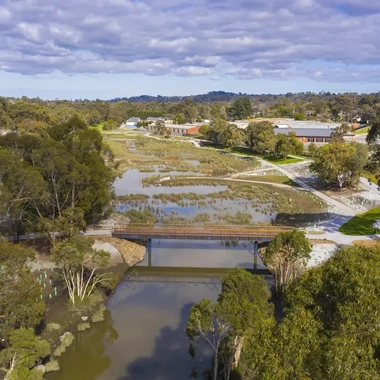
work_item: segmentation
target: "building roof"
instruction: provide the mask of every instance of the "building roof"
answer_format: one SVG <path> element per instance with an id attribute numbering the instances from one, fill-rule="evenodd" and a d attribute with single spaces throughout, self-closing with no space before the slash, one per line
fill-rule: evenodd
<path id="1" fill-rule="evenodd" d="M 329 129 L 305 128 L 274 128 L 274 132 L 276 135 L 279 134 L 287 134 L 291 132 L 295 132 L 297 137 L 324 137 L 328 138 L 331 137 L 331 133 L 334 131 Z"/>
<path id="2" fill-rule="evenodd" d="M 132 122 L 136 123 L 140 121 L 140 118 L 136 117 L 132 117 L 128 119 L 127 122 Z"/>
<path id="3" fill-rule="evenodd" d="M 193 128 L 200 127 L 199 125 L 189 124 L 182 125 L 170 124 L 165 124 L 166 129 L 167 128 L 174 129 L 181 129 L 185 130 Z"/>
<path id="4" fill-rule="evenodd" d="M 290 128 L 297 129 L 295 128 L 310 129 L 334 129 L 340 126 L 342 124 L 340 123 L 328 123 L 313 121 L 302 121 L 288 120 L 286 121 L 278 123 L 274 125 L 279 128 Z"/>
<path id="5" fill-rule="evenodd" d="M 148 116 L 147 121 L 157 121 L 164 120 L 162 121 L 167 120 L 163 117 L 149 117 Z"/>

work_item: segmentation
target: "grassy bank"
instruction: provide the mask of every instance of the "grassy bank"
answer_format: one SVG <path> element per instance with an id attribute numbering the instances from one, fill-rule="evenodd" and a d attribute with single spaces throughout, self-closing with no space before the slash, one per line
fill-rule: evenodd
<path id="1" fill-rule="evenodd" d="M 255 181 L 261 181 L 270 183 L 287 185 L 295 187 L 301 187 L 296 183 L 290 179 L 286 176 L 282 175 L 273 175 L 257 176 L 251 175 L 253 176 L 246 176 L 242 175 L 237 178 Z"/>
<path id="2" fill-rule="evenodd" d="M 378 181 L 375 175 L 367 172 L 363 172 L 362 175 L 362 176 L 366 178 L 372 182 L 376 184 Z"/>
<path id="3" fill-rule="evenodd" d="M 356 135 L 365 134 L 369 132 L 370 126 L 367 126 L 356 130 L 355 133 Z"/>
<path id="4" fill-rule="evenodd" d="M 373 235 L 375 231 L 374 230 L 373 223 L 380 219 L 380 207 L 378 207 L 361 214 L 357 215 L 350 220 L 339 228 L 340 232 L 346 235 L 354 236 L 358 236 Z"/>

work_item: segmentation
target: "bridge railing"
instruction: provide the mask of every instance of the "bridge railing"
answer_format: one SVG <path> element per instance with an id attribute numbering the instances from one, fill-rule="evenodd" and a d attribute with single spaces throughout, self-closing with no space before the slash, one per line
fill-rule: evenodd
<path id="1" fill-rule="evenodd" d="M 240 230 L 267 231 L 291 231 L 296 227 L 288 226 L 269 226 L 247 225 L 224 225 L 220 224 L 212 225 L 197 225 L 189 224 L 185 225 L 181 224 L 170 224 L 154 225 L 142 224 L 128 223 L 130 224 L 115 226 L 114 229 L 115 231 L 120 230 L 143 229 L 141 230 L 160 230 L 158 229 L 167 230 L 173 229 L 184 230 L 213 230 L 217 231 L 226 230 Z"/>
<path id="2" fill-rule="evenodd" d="M 292 227 L 268 226 L 254 226 L 250 225 L 246 226 L 226 225 L 206 225 L 202 226 L 188 225 L 170 225 L 150 226 L 138 224 L 130 224 L 123 227 L 118 227 L 113 230 L 114 235 L 144 236 L 159 237 L 197 237 L 220 237 L 234 239 L 256 237 L 260 237 L 274 236 L 281 232 L 289 231 L 293 229 Z"/>

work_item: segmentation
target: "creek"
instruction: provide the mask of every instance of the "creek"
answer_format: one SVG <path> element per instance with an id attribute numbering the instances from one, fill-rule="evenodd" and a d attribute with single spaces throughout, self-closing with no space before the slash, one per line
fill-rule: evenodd
<path id="1" fill-rule="evenodd" d="M 105 321 L 93 324 L 90 330 L 76 334 L 75 342 L 59 360 L 62 371 L 46 375 L 47 380 L 167 380 L 190 379 L 193 361 L 188 353 L 189 341 L 185 333 L 185 329 L 190 309 L 193 304 L 204 298 L 216 300 L 220 290 L 220 279 L 228 268 L 242 267 L 253 268 L 253 243 L 241 242 L 235 246 L 228 246 L 216 241 L 153 240 L 151 251 L 152 258 L 150 268 L 146 256 L 143 262 L 132 268 L 107 303 L 107 311 Z M 264 266 L 259 260 L 258 269 Z"/>
<path id="2" fill-rule="evenodd" d="M 152 240 L 150 261 L 147 254 L 143 262 L 132 268 L 108 300 L 106 317 L 104 321 L 92 325 L 91 329 L 76 334 L 75 342 L 59 359 L 61 371 L 47 374 L 45 379 L 52 380 L 184 380 L 190 379 L 193 361 L 188 352 L 189 341 L 185 333 L 185 329 L 191 306 L 204 298 L 215 301 L 220 291 L 221 279 L 228 269 L 239 267 L 250 269 L 254 267 L 254 245 L 249 242 L 240 242 L 235 245 L 209 240 L 198 241 L 180 240 Z M 148 206 L 158 209 L 166 215 L 174 215 L 184 217 L 193 217 L 198 211 L 215 215 L 225 212 L 245 211 L 251 213 L 253 222 L 268 222 L 274 216 L 253 209 L 252 202 L 242 198 L 233 200 L 223 199 L 212 199 L 211 203 L 197 204 L 179 204 L 157 200 L 151 203 L 155 194 L 178 194 L 186 192 L 193 192 L 199 194 L 208 194 L 226 190 L 226 185 L 173 186 L 175 187 L 156 186 L 144 187 L 141 180 L 159 173 L 156 167 L 155 172 L 142 173 L 135 169 L 129 170 L 115 182 L 116 195 L 144 194 L 149 196 Z M 116 210 L 121 211 L 141 206 L 138 202 L 133 205 L 118 203 Z M 265 268 L 258 258 L 257 268 Z M 173 175 L 185 173 L 170 172 L 163 175 Z M 209 367 L 209 362 L 206 357 L 203 364 Z"/>

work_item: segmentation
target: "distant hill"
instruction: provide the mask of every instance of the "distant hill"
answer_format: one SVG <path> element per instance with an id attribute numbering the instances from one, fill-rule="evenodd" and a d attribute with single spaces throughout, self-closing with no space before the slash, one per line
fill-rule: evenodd
<path id="1" fill-rule="evenodd" d="M 221 91 L 213 91 L 206 94 L 193 95 L 189 96 L 163 96 L 159 95 L 157 96 L 143 95 L 130 97 L 116 98 L 110 100 L 110 102 L 126 101 L 135 102 L 156 102 L 160 103 L 173 102 L 180 102 L 190 97 L 194 102 L 207 102 L 230 101 L 236 99 L 242 96 L 255 96 L 240 93 L 236 93 Z"/>

